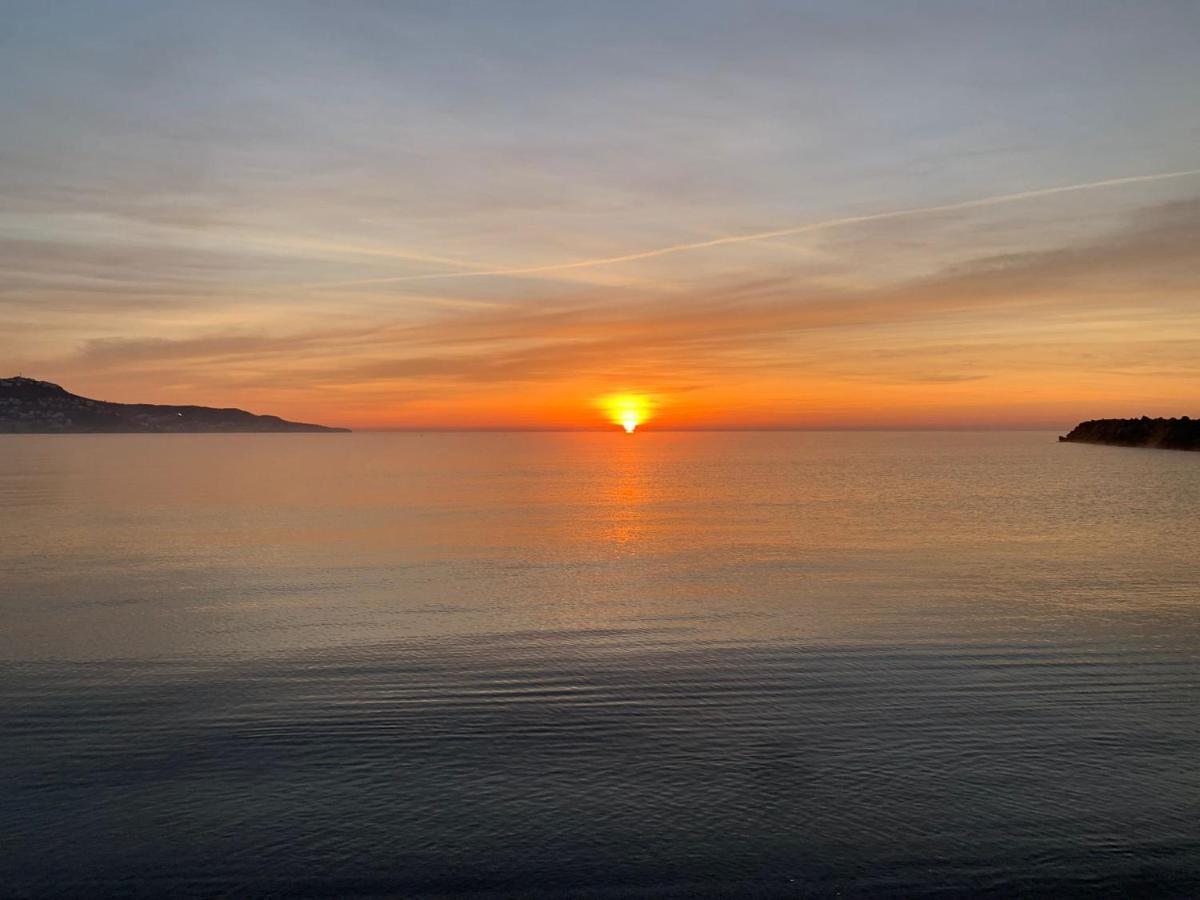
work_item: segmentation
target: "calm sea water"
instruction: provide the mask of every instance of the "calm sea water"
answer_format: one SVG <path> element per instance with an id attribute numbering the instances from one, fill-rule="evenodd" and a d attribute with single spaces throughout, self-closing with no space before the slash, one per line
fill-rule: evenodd
<path id="1" fill-rule="evenodd" d="M 1200 455 L 1058 444 L 1050 434 L 647 434 L 0 436 L 0 894 L 7 897 L 419 897 L 1200 896 Z"/>

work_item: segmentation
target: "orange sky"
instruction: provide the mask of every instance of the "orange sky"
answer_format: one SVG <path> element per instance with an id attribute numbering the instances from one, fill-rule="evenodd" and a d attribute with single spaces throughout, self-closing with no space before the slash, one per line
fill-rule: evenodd
<path id="1" fill-rule="evenodd" d="M 362 309 L 381 295 L 314 291 L 315 311 L 251 303 L 222 325 L 163 328 L 161 312 L 140 337 L 86 339 L 60 359 L 23 366 L 82 393 L 117 400 L 230 404 L 291 417 L 361 428 L 586 428 L 606 425 L 594 398 L 619 390 L 653 394 L 660 406 L 648 428 L 777 427 L 1059 427 L 1090 416 L 1193 413 L 1200 362 L 1200 306 L 1195 299 L 1200 203 L 1150 203 L 1063 247 L 989 255 L 904 278 L 880 278 L 869 261 L 854 265 L 872 247 L 886 265 L 897 240 L 933 251 L 947 232 L 984 228 L 973 213 L 941 214 L 905 223 L 902 234 L 824 234 L 805 255 L 820 254 L 834 274 L 807 277 L 791 272 L 795 246 L 753 248 L 782 259 L 757 265 L 758 277 L 703 279 L 603 272 L 617 283 L 524 281 L 539 296 L 398 314 L 388 308 Z M 1022 218 L 1047 213 L 1036 200 L 1012 204 L 996 232 L 1021 231 Z M 1068 220 L 1099 197 L 1057 199 L 1056 217 Z M 259 324 L 242 321 L 251 309 Z"/>
<path id="2" fill-rule="evenodd" d="M 70 13 L 31 6 L 9 24 L 20 33 L 0 65 L 0 314 L 0 376 L 21 372 L 99 399 L 234 406 L 299 420 L 370 429 L 608 427 L 595 398 L 620 391 L 654 395 L 656 428 L 1062 427 L 1095 416 L 1200 414 L 1200 114 L 1194 20 L 1183 7 L 1151 4 L 1132 18 L 1113 8 L 1061 22 L 1049 8 L 941 11 L 937 16 L 880 9 L 871 28 L 841 5 L 756 16 L 738 5 L 697 3 L 637 11 L 620 3 L 487 18 L 468 30 L 448 12 L 355 8 L 371 25 L 331 8 L 306 7 L 282 28 L 269 9 L 248 10 L 235 21 L 205 5 L 75 22 Z"/>

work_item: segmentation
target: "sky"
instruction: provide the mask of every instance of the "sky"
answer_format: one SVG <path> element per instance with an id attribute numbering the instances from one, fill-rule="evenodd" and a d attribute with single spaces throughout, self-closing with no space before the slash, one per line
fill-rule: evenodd
<path id="1" fill-rule="evenodd" d="M 488 0 L 484 2 L 20 2 L 0 0 L 0 376 L 23 373 L 102 400 L 223 405 L 355 428 L 589 428 L 603 423 L 595 398 L 626 391 L 652 397 L 659 428 L 1060 428 L 1097 416 L 1200 414 L 1200 3 L 1181 2 L 854 2 Z"/>

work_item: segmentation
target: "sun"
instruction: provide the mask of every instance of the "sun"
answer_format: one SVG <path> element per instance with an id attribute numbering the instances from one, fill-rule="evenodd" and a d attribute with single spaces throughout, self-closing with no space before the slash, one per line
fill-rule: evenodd
<path id="1" fill-rule="evenodd" d="M 653 399 L 647 395 L 627 393 L 609 395 L 599 398 L 596 402 L 610 421 L 622 427 L 626 433 L 633 433 L 639 425 L 651 417 L 654 407 Z"/>

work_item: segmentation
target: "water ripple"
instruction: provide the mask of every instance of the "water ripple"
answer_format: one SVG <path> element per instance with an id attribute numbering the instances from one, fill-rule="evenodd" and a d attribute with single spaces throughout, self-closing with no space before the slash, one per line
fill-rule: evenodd
<path id="1" fill-rule="evenodd" d="M 1082 894 L 1138 884 L 1151 894 L 1180 895 L 1200 886 L 1200 850 L 1195 823 L 1200 776 L 1178 760 L 1200 758 L 1200 688 L 1194 666 L 1176 657 L 1091 646 L 834 646 L 686 644 L 676 632 L 598 630 L 359 645 L 307 656 L 175 663 L 9 664 L 3 670 L 4 793 L 0 823 L 22 832 L 0 875 L 31 895 L 64 890 L 63 871 L 83 871 L 106 892 L 151 897 L 166 878 L 174 896 L 207 896 L 213 891 L 322 896 L 366 893 L 399 895 L 628 896 L 653 883 L 653 896 L 921 895 L 1007 895 L 1024 890 Z M 120 834 L 120 856 L 95 836 Z"/>

